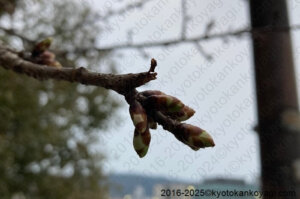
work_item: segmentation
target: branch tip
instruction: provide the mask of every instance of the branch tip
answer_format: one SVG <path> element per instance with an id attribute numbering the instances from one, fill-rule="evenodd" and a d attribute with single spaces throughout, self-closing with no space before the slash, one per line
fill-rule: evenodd
<path id="1" fill-rule="evenodd" d="M 155 70 L 156 65 L 157 67 L 157 62 L 153 57 L 151 60 L 151 65 L 149 71 L 150 72 L 154 72 Z M 155 73 L 155 75 L 156 75 L 156 74 Z"/>

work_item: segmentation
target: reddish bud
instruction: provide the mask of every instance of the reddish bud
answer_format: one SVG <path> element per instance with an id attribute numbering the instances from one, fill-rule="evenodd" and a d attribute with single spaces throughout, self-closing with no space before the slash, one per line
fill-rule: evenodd
<path id="1" fill-rule="evenodd" d="M 55 54 L 47 50 L 45 51 L 39 55 L 39 58 L 43 60 L 48 60 L 52 61 L 55 60 Z"/>
<path id="2" fill-rule="evenodd" d="M 45 51 L 38 55 L 39 56 L 34 57 L 35 64 L 36 63 L 41 64 L 54 67 L 59 69 L 63 67 L 62 66 L 59 62 L 55 60 L 55 54 L 47 50 L 45 50 Z"/>
<path id="3" fill-rule="evenodd" d="M 146 97 L 148 97 L 154 95 L 166 95 L 166 94 L 158 90 L 147 90 L 140 93 Z"/>

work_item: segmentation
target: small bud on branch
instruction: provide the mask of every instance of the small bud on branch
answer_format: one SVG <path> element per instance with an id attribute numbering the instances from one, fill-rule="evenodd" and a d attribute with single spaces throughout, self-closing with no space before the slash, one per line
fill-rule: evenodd
<path id="1" fill-rule="evenodd" d="M 135 129 L 134 134 L 133 141 L 133 145 L 135 150 L 139 156 L 140 158 L 144 157 L 147 153 L 151 139 L 151 135 L 148 127 L 145 131 L 146 132 L 140 133 L 136 130 L 138 129 Z"/>
<path id="2" fill-rule="evenodd" d="M 52 43 L 53 39 L 51 38 L 46 38 L 35 45 L 32 51 L 32 56 L 35 57 L 39 56 L 41 54 L 45 51 L 49 49 Z"/>
<path id="3" fill-rule="evenodd" d="M 31 53 L 31 61 L 35 63 L 49 66 L 54 67 L 59 69 L 63 67 L 62 66 L 55 58 L 56 57 L 54 53 L 53 53 L 48 50 L 50 47 L 52 43 L 53 39 L 51 38 L 47 38 L 36 44 Z"/>
<path id="4" fill-rule="evenodd" d="M 200 128 L 189 124 L 183 123 L 179 125 L 178 126 L 175 130 L 177 135 L 180 135 L 176 138 L 178 139 L 189 146 L 190 147 L 194 150 L 199 150 L 200 148 L 211 147 L 215 146 L 214 142 L 211 136 L 204 130 Z"/>

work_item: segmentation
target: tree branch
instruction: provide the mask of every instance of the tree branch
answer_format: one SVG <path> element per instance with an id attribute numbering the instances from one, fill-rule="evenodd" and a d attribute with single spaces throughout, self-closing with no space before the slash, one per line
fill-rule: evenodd
<path id="1" fill-rule="evenodd" d="M 197 37 L 189 38 L 182 39 L 182 38 L 170 40 L 153 42 L 145 42 L 133 44 L 129 44 L 127 43 L 109 46 L 108 47 L 92 48 L 87 49 L 83 48 L 79 48 L 73 50 L 75 51 L 73 52 L 80 53 L 88 51 L 93 50 L 101 52 L 105 52 L 110 51 L 124 49 L 138 49 L 142 48 L 159 47 L 173 45 L 182 44 L 186 43 L 187 44 L 192 44 L 196 42 L 200 42 L 205 41 L 222 38 L 231 37 L 237 37 L 241 36 L 245 34 L 253 34 L 257 35 L 268 32 L 281 32 L 293 30 L 295 31 L 300 30 L 300 25 L 292 25 L 294 26 L 282 27 L 265 27 L 252 29 L 250 28 L 241 28 L 236 30 L 223 32 L 221 33 L 217 33 L 206 35 L 201 35 Z M 59 50 L 58 53 L 60 53 Z"/>
<path id="2" fill-rule="evenodd" d="M 186 28 L 188 21 L 189 18 L 187 14 L 187 4 L 186 0 L 181 0 L 181 7 L 182 11 L 181 15 L 182 15 L 181 19 L 182 17 L 181 21 L 182 19 L 181 24 L 181 38 L 182 40 L 186 39 Z"/>
<path id="3" fill-rule="evenodd" d="M 223 32 L 224 33 L 206 34 L 192 38 L 187 38 L 183 39 L 181 38 L 172 40 L 152 42 L 145 42 L 134 44 L 129 44 L 127 43 L 109 46 L 107 47 L 80 48 L 76 48 L 71 52 L 76 53 L 84 53 L 92 50 L 100 52 L 104 52 L 123 49 L 138 49 L 154 47 L 159 47 L 164 46 L 175 45 L 185 43 L 189 44 L 198 43 L 198 44 L 203 41 L 206 41 L 221 38 L 242 36 L 244 34 L 254 34 L 258 35 L 262 33 L 271 32 L 282 32 L 291 30 L 296 31 L 300 30 L 300 24 L 295 25 L 284 27 L 265 27 L 252 29 L 250 28 L 241 28 L 236 30 Z M 28 38 L 18 33 L 12 29 L 7 29 L 1 26 L 0 29 L 9 34 L 16 36 L 29 43 L 36 43 Z M 54 53 L 58 55 L 64 55 L 68 52 L 54 49 Z"/>
<path id="4" fill-rule="evenodd" d="M 76 68 L 72 68 L 64 67 L 60 69 L 43 65 L 36 64 L 26 60 L 19 56 L 17 52 L 1 44 L 0 45 L 0 66 L 8 70 L 12 70 L 18 73 L 24 74 L 34 78 L 42 80 L 49 79 L 63 80 L 71 82 L 78 82 L 87 85 L 93 85 L 103 87 L 107 89 L 111 89 L 119 93 L 124 95 L 125 93 L 150 81 L 156 79 L 157 73 L 153 72 L 147 72 L 132 74 L 132 73 L 120 75 L 99 73 L 91 72 L 82 67 Z"/>
<path id="5" fill-rule="evenodd" d="M 119 10 L 113 11 L 109 11 L 107 15 L 99 16 L 99 20 L 103 20 L 104 21 L 114 16 L 121 15 L 125 13 L 126 12 L 127 12 L 132 9 L 139 8 L 143 6 L 147 3 L 151 1 L 152 0 L 142 0 L 142 1 L 131 4 L 129 4 L 123 8 Z"/>

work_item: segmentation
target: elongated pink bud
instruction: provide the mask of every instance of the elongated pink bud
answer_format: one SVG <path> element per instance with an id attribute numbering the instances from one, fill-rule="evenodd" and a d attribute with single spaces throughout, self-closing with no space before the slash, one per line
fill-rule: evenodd
<path id="1" fill-rule="evenodd" d="M 151 135 L 149 129 L 148 127 L 144 133 L 139 133 L 135 128 L 133 140 L 133 145 L 135 150 L 139 156 L 140 158 L 144 157 L 147 153 L 151 139 Z"/>
<path id="2" fill-rule="evenodd" d="M 181 124 L 180 124 L 176 130 L 176 138 L 186 144 L 194 150 L 199 150 L 200 148 L 211 147 L 215 146 L 215 144 L 211 136 L 204 130 L 200 128 L 189 124 L 183 123 Z"/>
<path id="3" fill-rule="evenodd" d="M 148 123 L 147 120 L 147 115 L 145 109 L 143 107 L 138 101 L 134 100 L 132 104 L 131 103 L 129 109 L 131 118 L 136 129 L 139 133 L 144 133 L 146 131 Z"/>

